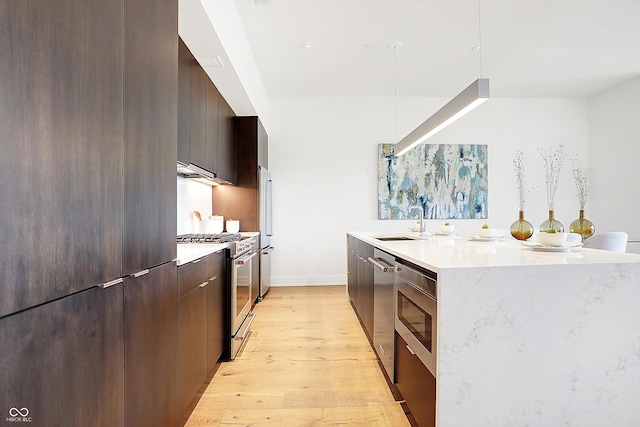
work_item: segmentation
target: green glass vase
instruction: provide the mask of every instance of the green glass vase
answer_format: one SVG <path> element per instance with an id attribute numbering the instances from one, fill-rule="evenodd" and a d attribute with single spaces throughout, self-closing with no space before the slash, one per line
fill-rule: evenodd
<path id="1" fill-rule="evenodd" d="M 510 228 L 510 232 L 513 237 L 518 240 L 527 240 L 533 235 L 534 229 L 531 223 L 524 219 L 524 211 L 520 210 L 519 213 L 519 220 L 515 221 Z"/>
<path id="2" fill-rule="evenodd" d="M 589 220 L 584 218 L 584 210 L 581 209 L 579 212 L 579 218 L 573 221 L 570 225 L 570 232 L 580 234 L 582 237 L 582 242 L 583 242 L 590 237 L 595 233 L 595 227 L 593 223 Z"/>
<path id="3" fill-rule="evenodd" d="M 540 226 L 540 232 L 547 232 L 551 229 L 553 229 L 557 232 L 564 232 L 564 225 L 554 218 L 554 211 L 549 209 L 549 215 L 548 219 L 543 222 Z"/>

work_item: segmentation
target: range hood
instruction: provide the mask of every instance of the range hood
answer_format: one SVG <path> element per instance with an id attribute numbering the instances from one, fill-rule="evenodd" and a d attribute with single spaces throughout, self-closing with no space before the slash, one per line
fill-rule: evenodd
<path id="1" fill-rule="evenodd" d="M 177 174 L 185 178 L 194 180 L 211 186 L 215 186 L 223 184 L 231 184 L 231 183 L 217 178 L 215 174 L 192 163 L 186 164 L 181 163 L 177 161 Z"/>

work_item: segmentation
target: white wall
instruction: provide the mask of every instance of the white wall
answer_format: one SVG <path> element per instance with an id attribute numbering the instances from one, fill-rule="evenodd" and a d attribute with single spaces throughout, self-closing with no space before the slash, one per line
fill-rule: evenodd
<path id="1" fill-rule="evenodd" d="M 395 142 L 395 100 L 390 98 L 358 98 L 270 98 L 269 165 L 274 181 L 274 226 L 272 280 L 274 285 L 301 285 L 345 283 L 345 232 L 349 230 L 405 231 L 414 221 L 377 221 L 377 143 Z M 587 100 L 547 99 L 504 99 L 494 98 L 434 137 L 431 143 L 475 143 L 489 145 L 489 224 L 507 229 L 519 214 L 512 162 L 515 150 L 523 150 L 527 167 L 525 173 L 529 186 L 537 186 L 528 199 L 525 215 L 536 228 L 547 217 L 543 162 L 535 147 L 564 144 L 569 157 L 580 153 L 582 162 L 588 165 Z M 399 136 L 406 134 L 445 103 L 447 99 L 401 98 L 399 102 Z M 559 184 L 555 209 L 557 218 L 567 227 L 577 217 L 579 208 L 568 160 Z M 471 232 L 484 220 L 455 220 L 456 227 Z M 444 221 L 432 221 L 427 225 L 433 227 Z"/>
<path id="2" fill-rule="evenodd" d="M 590 98 L 588 106 L 589 122 L 589 149 L 593 160 L 591 174 L 591 204 L 585 215 L 595 223 L 597 233 L 607 231 L 626 231 L 633 242 L 628 243 L 627 251 L 640 253 L 640 180 L 638 173 L 638 161 L 640 157 L 640 77 Z"/>

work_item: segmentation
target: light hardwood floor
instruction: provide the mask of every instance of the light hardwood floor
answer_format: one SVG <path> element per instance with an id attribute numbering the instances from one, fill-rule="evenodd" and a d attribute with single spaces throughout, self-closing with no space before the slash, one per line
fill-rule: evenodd
<path id="1" fill-rule="evenodd" d="M 249 340 L 239 356 L 233 362 L 222 363 L 187 422 L 186 426 L 387 426 L 400 427 L 409 425 L 401 405 L 394 400 L 366 337 L 345 295 L 345 286 L 317 287 L 282 287 L 272 288 L 263 302 L 256 305 L 256 317 Z"/>

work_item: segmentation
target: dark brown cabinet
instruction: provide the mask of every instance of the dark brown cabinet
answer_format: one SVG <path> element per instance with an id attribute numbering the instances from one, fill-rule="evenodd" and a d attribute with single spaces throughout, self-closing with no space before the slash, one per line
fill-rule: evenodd
<path id="1" fill-rule="evenodd" d="M 178 40 L 178 114 L 177 161 L 187 165 L 190 159 L 190 81 L 192 61 L 195 61 L 189 50 L 180 37 Z"/>
<path id="2" fill-rule="evenodd" d="M 348 266 L 348 291 L 350 300 L 363 325 L 368 338 L 372 341 L 374 330 L 374 267 L 367 260 L 373 256 L 374 247 L 355 238 L 348 236 L 347 258 Z"/>
<path id="3" fill-rule="evenodd" d="M 170 262 L 142 273 L 136 277 L 125 278 L 124 286 L 125 377 L 125 426 L 143 426 L 175 426 L 177 422 L 177 321 L 177 271 L 175 262 Z"/>
<path id="4" fill-rule="evenodd" d="M 183 420 L 187 417 L 195 398 L 207 377 L 215 367 L 223 351 L 227 336 L 226 313 L 226 295 L 225 252 L 221 251 L 178 267 L 178 417 Z"/>
<path id="5" fill-rule="evenodd" d="M 121 277 L 122 273 L 122 184 L 121 147 L 122 135 L 124 8 L 123 2 L 63 0 L 55 2 L 35 1 L 6 1 L 0 3 L 0 146 L 0 244 L 3 250 L 0 260 L 0 317 Z"/>
<path id="6" fill-rule="evenodd" d="M 175 176 L 177 125 L 177 0 L 131 0 L 104 3 L 93 0 L 63 0 L 50 2 L 36 0 L 0 2 L 0 149 L 0 201 L 0 242 L 4 250 L 0 263 L 0 402 L 12 402 L 27 409 L 34 425 L 124 425 L 126 417 L 130 425 L 175 425 L 175 417 L 169 414 L 167 423 L 154 422 L 171 411 L 171 386 L 150 393 L 157 397 L 151 405 L 157 413 L 147 419 L 138 403 L 147 401 L 148 388 L 161 379 L 145 377 L 145 366 L 154 368 L 154 376 L 166 369 L 171 371 L 164 379 L 175 380 L 176 313 L 175 272 L 150 285 L 133 286 L 144 279 L 125 278 L 126 283 L 105 288 L 95 287 L 176 259 L 176 185 Z M 146 319 L 160 313 L 168 317 L 152 343 L 141 331 Z M 167 287 L 172 287 L 173 314 L 165 308 Z M 127 347 L 127 379 L 125 387 L 125 331 Z M 173 342 L 172 356 L 161 353 Z M 151 347 L 136 347 L 138 339 Z"/>
<path id="7" fill-rule="evenodd" d="M 218 99 L 218 106 L 217 113 L 218 117 L 217 134 L 217 177 L 222 180 L 233 183 L 237 183 L 237 166 L 235 152 L 235 144 L 233 128 L 233 119 L 235 115 L 230 107 L 223 97 L 219 94 Z"/>
<path id="8" fill-rule="evenodd" d="M 206 163 L 206 135 L 207 113 L 207 84 L 208 78 L 205 72 L 195 58 L 192 57 L 190 72 L 190 129 L 189 152 L 189 161 L 194 164 L 204 169 L 208 169 Z M 209 172 L 215 173 L 214 170 Z"/>
<path id="9" fill-rule="evenodd" d="M 105 289 L 95 287 L 43 305 L 0 319 L 0 401 L 2 405 L 2 420 L 11 415 L 9 411 L 11 407 L 26 408 L 32 425 L 64 426 L 68 425 L 101 426 L 110 427 L 124 425 L 124 356 L 123 321 L 123 285 L 119 284 Z"/>
<path id="10" fill-rule="evenodd" d="M 179 100 L 178 127 L 178 161 L 184 165 L 193 164 L 215 175 L 217 179 L 231 183 L 236 183 L 236 163 L 232 120 L 235 115 L 230 107 L 186 45 L 180 39 L 179 44 L 178 96 Z"/>
<path id="11" fill-rule="evenodd" d="M 197 287 L 178 301 L 178 388 L 178 412 L 180 419 L 187 416 L 194 398 L 207 376 L 207 358 L 206 349 L 207 343 L 206 314 L 206 290 L 202 287 Z"/>
<path id="12" fill-rule="evenodd" d="M 227 324 L 227 287 L 224 250 L 217 253 L 210 255 L 213 272 L 206 289 L 207 311 L 207 372 L 210 374 L 216 366 L 220 357 L 223 353 L 229 328 Z"/>
<path id="13" fill-rule="evenodd" d="M 175 238 L 177 231 L 175 207 L 177 191 L 175 173 L 177 142 L 177 2 L 173 0 L 150 1 L 146 0 L 126 0 L 125 68 L 124 117 L 124 249 L 124 273 L 129 274 L 173 260 L 176 256 Z"/>
<path id="14" fill-rule="evenodd" d="M 267 167 L 268 147 L 268 139 L 267 134 L 258 117 L 234 117 L 232 121 L 233 127 L 232 132 L 235 136 L 233 155 L 236 160 L 236 187 L 222 186 L 214 187 L 212 193 L 214 211 L 226 218 L 238 219 L 240 223 L 240 231 L 254 231 L 259 230 L 258 181 L 258 166 Z"/>
<path id="15" fill-rule="evenodd" d="M 211 80 L 207 76 L 206 83 L 206 111 L 205 154 L 205 161 L 202 167 L 215 173 L 218 178 L 218 134 L 219 112 L 219 98 L 221 97 L 217 89 Z"/>
<path id="16" fill-rule="evenodd" d="M 402 337 L 396 333 L 396 380 L 397 386 L 411 412 L 411 414 L 420 427 L 435 427 L 436 401 L 436 379 L 417 356 L 410 348 Z"/>

